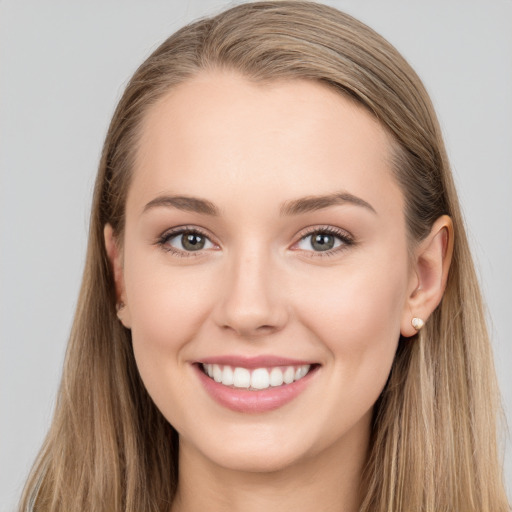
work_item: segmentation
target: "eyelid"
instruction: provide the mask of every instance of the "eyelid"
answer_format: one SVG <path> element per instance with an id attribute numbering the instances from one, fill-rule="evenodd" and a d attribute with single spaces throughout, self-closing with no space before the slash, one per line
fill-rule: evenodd
<path id="1" fill-rule="evenodd" d="M 299 251 L 311 257 L 320 257 L 333 255 L 342 251 L 356 243 L 352 234 L 345 230 L 331 225 L 317 225 L 304 228 L 296 235 L 296 240 L 289 249 Z M 201 256 L 212 250 L 211 248 L 194 251 L 184 251 L 167 244 L 170 239 L 184 233 L 196 233 L 206 238 L 215 246 L 213 250 L 220 250 L 220 245 L 210 233 L 205 229 L 195 225 L 181 225 L 165 230 L 162 234 L 158 236 L 154 244 L 160 246 L 162 250 L 172 253 L 178 256 L 189 257 Z M 317 251 L 300 249 L 296 247 L 303 239 L 318 233 L 325 233 L 337 237 L 343 243 L 339 246 L 325 251 Z"/>
<path id="2" fill-rule="evenodd" d="M 182 226 L 178 226 L 165 230 L 162 234 L 158 236 L 155 245 L 159 246 L 163 250 L 178 256 L 187 257 L 194 257 L 204 255 L 204 253 L 213 250 L 211 249 L 205 249 L 194 251 L 184 251 L 167 244 L 170 239 L 185 233 L 195 233 L 206 238 L 215 246 L 214 250 L 218 250 L 219 246 L 214 237 L 206 230 L 200 227 L 193 225 L 184 225 Z"/>
<path id="3" fill-rule="evenodd" d="M 300 251 L 310 257 L 323 257 L 336 254 L 345 250 L 350 246 L 355 245 L 355 240 L 352 234 L 345 230 L 331 225 L 318 225 L 316 226 L 312 226 L 302 229 L 297 235 L 297 241 L 293 243 L 290 249 L 293 250 Z M 343 242 L 340 246 L 324 251 L 317 251 L 300 249 L 296 247 L 303 239 L 318 233 L 325 233 L 339 238 Z"/>

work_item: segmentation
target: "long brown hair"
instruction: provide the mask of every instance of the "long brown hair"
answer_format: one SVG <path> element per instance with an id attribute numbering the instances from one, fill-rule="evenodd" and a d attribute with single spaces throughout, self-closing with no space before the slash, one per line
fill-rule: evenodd
<path id="1" fill-rule="evenodd" d="M 182 28 L 162 44 L 136 71 L 117 107 L 106 138 L 95 187 L 85 270 L 52 426 L 26 486 L 20 510 L 55 511 L 163 511 L 169 509 L 177 487 L 177 434 L 151 401 L 139 377 L 132 352 L 130 331 L 122 327 L 116 316 L 113 278 L 104 246 L 103 227 L 109 222 L 119 238 L 123 234 L 125 204 L 142 122 L 147 109 L 174 86 L 206 69 L 232 69 L 251 80 L 304 79 L 321 82 L 352 98 L 372 112 L 394 139 L 394 172 L 406 200 L 405 212 L 411 244 L 424 238 L 439 215 L 448 214 L 454 222 L 454 253 L 446 291 L 441 303 L 416 339 L 400 343 L 388 382 L 375 407 L 370 453 L 364 480 L 363 512 L 431 511 L 504 512 L 509 510 L 502 480 L 496 440 L 496 421 L 500 405 L 480 293 L 438 121 L 427 93 L 411 67 L 387 41 L 359 21 L 332 8 L 309 2 L 283 0 L 244 4 Z"/>

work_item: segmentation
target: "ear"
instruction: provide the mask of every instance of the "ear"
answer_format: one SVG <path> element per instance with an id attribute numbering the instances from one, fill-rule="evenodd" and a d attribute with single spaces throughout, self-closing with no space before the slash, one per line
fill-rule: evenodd
<path id="1" fill-rule="evenodd" d="M 117 316 L 126 328 L 131 328 L 130 314 L 125 291 L 122 252 L 119 247 L 119 243 L 110 224 L 106 224 L 104 228 L 104 240 L 108 259 L 110 263 L 114 278 L 116 293 L 116 300 Z"/>
<path id="2" fill-rule="evenodd" d="M 449 216 L 443 215 L 433 224 L 430 234 L 421 242 L 415 250 L 407 300 L 403 312 L 401 324 L 401 334 L 406 337 L 410 337 L 417 333 L 411 322 L 414 317 L 419 318 L 425 322 L 440 303 L 445 289 L 453 251 L 453 224 Z"/>

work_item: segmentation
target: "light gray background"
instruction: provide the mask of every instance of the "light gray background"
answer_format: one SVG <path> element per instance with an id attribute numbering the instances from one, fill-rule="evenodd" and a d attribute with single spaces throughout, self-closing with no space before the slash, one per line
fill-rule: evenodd
<path id="1" fill-rule="evenodd" d="M 124 84 L 139 64 L 162 40 L 191 19 L 220 11 L 227 3 L 220 0 L 171 1 L 99 0 L 86 2 L 46 0 L 0 0 L 0 451 L 0 512 L 13 511 L 22 486 L 49 424 L 84 260 L 91 191 L 104 133 Z M 512 300 L 512 0 L 409 1 L 403 0 L 332 0 L 327 2 L 360 18 L 388 38 L 408 58 L 430 91 L 442 124 L 490 314 L 497 368 L 509 422 L 512 415 L 512 351 L 510 339 Z M 509 446 L 506 478 L 510 495 L 512 487 L 512 471 Z"/>

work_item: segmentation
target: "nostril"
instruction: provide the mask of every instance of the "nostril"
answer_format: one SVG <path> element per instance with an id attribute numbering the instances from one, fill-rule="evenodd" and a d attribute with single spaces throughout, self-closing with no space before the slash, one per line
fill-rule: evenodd
<path id="1" fill-rule="evenodd" d="M 256 330 L 260 332 L 263 331 L 272 331 L 276 330 L 276 327 L 271 325 L 265 325 L 258 327 Z"/>
<path id="2" fill-rule="evenodd" d="M 237 326 L 226 324 L 222 326 L 222 330 L 229 331 L 235 333 L 240 336 L 248 338 L 255 338 L 271 334 L 279 330 L 279 327 L 267 324 L 259 326 L 254 327 L 237 325 Z"/>

